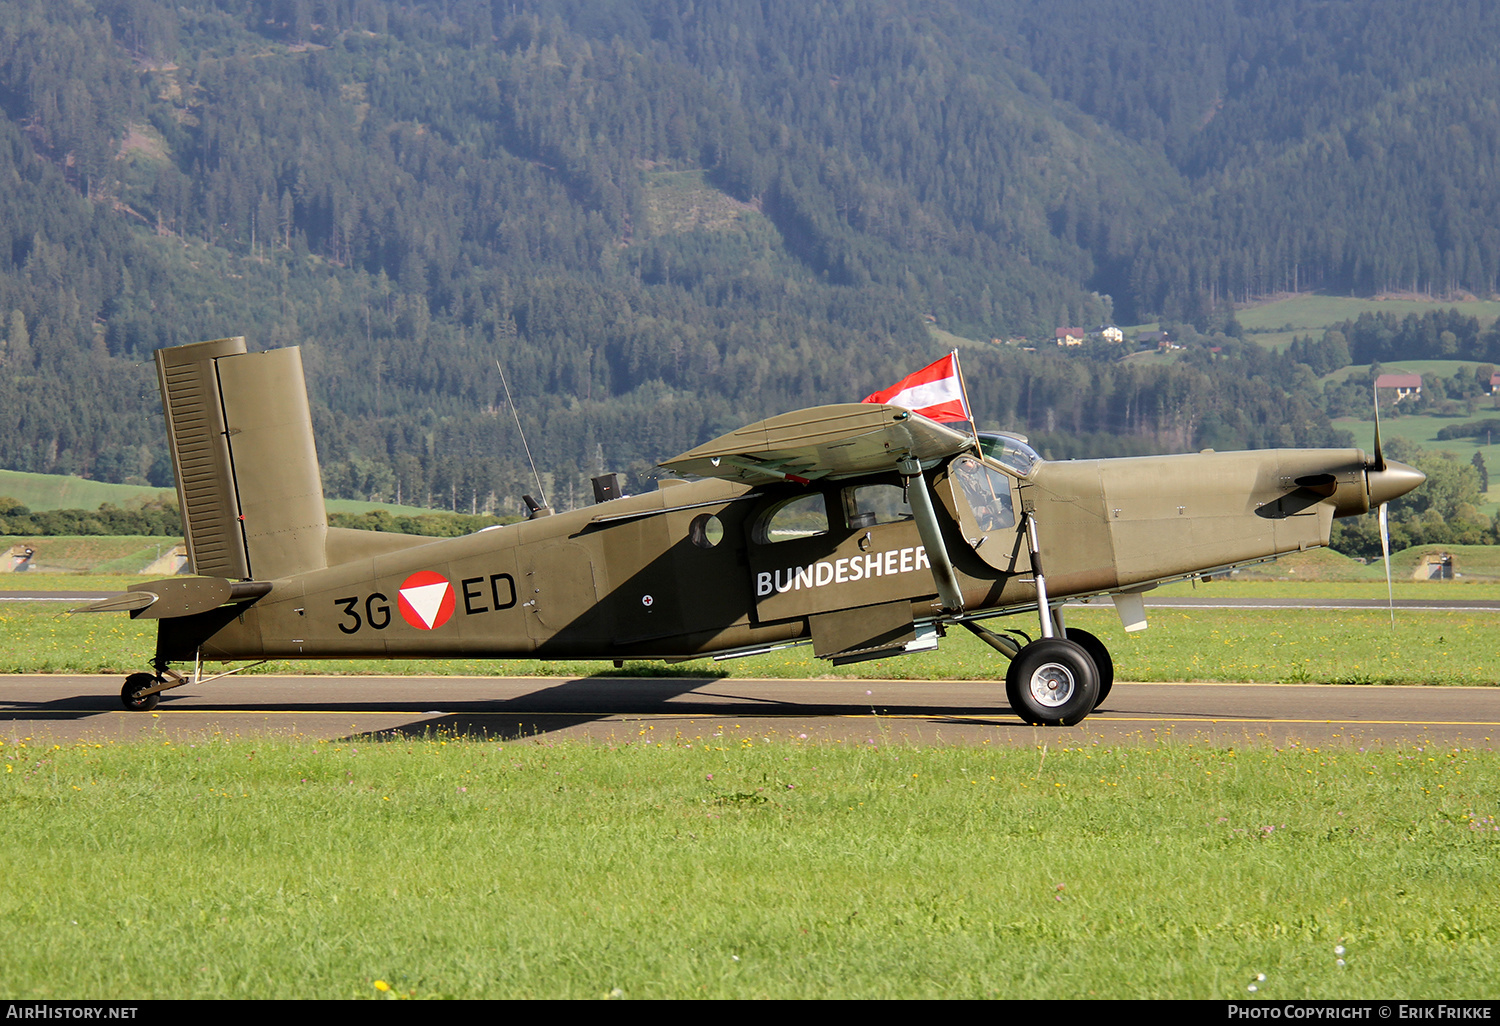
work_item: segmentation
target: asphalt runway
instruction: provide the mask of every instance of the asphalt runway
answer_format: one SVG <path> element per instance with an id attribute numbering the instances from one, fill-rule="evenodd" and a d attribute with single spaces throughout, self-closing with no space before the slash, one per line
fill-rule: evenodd
<path id="1" fill-rule="evenodd" d="M 321 739 L 418 737 L 430 734 L 512 740 L 588 739 L 616 743 L 730 736 L 888 744 L 1150 744 L 1169 738 L 1221 745 L 1269 744 L 1431 746 L 1493 751 L 1500 734 L 1500 688 L 1237 684 L 1118 683 L 1103 706 L 1076 728 L 1039 728 L 1024 724 L 1008 710 L 1001 682 L 588 677 L 584 678 L 521 678 L 274 676 L 230 677 L 168 691 L 153 713 L 125 711 L 119 701 L 120 676 L 21 675 L 0 677 L 0 741 L 55 742 L 285 736 Z"/>

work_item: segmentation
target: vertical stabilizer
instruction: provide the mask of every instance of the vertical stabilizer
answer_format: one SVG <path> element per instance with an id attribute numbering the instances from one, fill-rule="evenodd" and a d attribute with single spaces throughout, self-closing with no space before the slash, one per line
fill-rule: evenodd
<path id="1" fill-rule="evenodd" d="M 243 338 L 230 338 L 158 350 L 156 360 L 192 572 L 225 578 L 270 580 L 326 566 L 327 522 L 299 350 L 295 348 L 248 354 Z"/>

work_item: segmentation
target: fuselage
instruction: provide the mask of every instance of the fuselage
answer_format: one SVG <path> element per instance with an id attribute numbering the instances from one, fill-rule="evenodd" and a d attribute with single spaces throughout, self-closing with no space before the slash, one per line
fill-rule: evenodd
<path id="1" fill-rule="evenodd" d="M 329 567 L 278 579 L 258 602 L 179 621 L 163 620 L 159 655 L 191 659 L 196 648 L 208 659 L 398 656 L 609 658 L 684 657 L 749 650 L 856 631 L 861 616 L 927 622 L 955 615 L 939 608 L 931 562 L 896 474 L 753 486 L 718 479 L 664 482 L 658 490 L 453 539 L 431 541 L 403 536 L 329 541 L 346 556 Z M 1034 515 L 1050 600 L 1116 591 L 1327 544 L 1333 517 L 1367 511 L 1377 484 L 1363 451 L 1284 450 L 1036 463 L 1023 474 L 965 453 L 941 461 L 925 474 L 968 616 L 1036 608 L 1037 591 L 1023 517 Z M 1392 463 L 1406 488 L 1420 482 L 1421 474 Z"/>

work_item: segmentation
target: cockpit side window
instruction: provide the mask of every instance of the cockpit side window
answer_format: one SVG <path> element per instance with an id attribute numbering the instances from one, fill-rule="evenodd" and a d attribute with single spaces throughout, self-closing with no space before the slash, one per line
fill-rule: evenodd
<path id="1" fill-rule="evenodd" d="M 992 433 L 987 432 L 979 434 L 980 448 L 984 456 L 997 462 L 1020 477 L 1025 478 L 1041 460 L 1040 455 L 1023 439 L 1015 435 Z"/>
<path id="2" fill-rule="evenodd" d="M 826 500 L 822 493 L 818 492 L 793 498 L 774 507 L 760 518 L 753 533 L 754 540 L 761 545 L 817 536 L 828 533 L 829 525 Z"/>
<path id="3" fill-rule="evenodd" d="M 962 456 L 951 463 L 950 474 L 959 486 L 959 490 L 971 509 L 977 526 L 983 532 L 1013 528 L 1016 522 L 1011 500 L 1010 479 L 1000 472 L 987 466 L 970 456 Z"/>
<path id="4" fill-rule="evenodd" d="M 850 529 L 860 529 L 885 524 L 911 520 L 912 512 L 901 487 L 893 484 L 872 484 L 847 487 L 842 493 L 846 523 Z"/>

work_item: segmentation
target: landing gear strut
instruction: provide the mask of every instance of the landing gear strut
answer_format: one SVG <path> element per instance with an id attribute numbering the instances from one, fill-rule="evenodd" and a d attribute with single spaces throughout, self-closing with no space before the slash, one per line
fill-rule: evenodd
<path id="1" fill-rule="evenodd" d="M 1023 647 L 1012 637 L 997 634 L 972 621 L 960 621 L 962 625 L 1011 660 L 1006 676 L 1006 695 L 1013 710 L 1026 722 L 1039 725 L 1075 725 L 1103 702 L 1114 682 L 1113 660 L 1104 644 L 1090 632 L 1065 626 L 1061 608 L 1054 610 L 1048 600 L 1034 517 L 1027 510 L 1024 528 L 1037 594 L 1041 637 L 1034 641 L 1028 639 Z"/>

